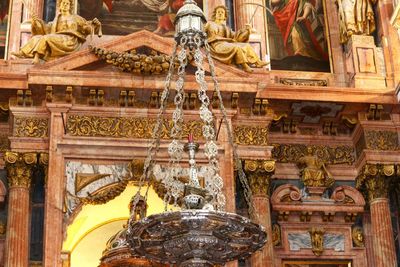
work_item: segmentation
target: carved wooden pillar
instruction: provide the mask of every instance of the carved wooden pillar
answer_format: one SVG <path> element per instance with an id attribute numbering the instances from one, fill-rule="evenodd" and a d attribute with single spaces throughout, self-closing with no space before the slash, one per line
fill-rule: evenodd
<path id="1" fill-rule="evenodd" d="M 357 179 L 357 187 L 363 188 L 369 202 L 371 217 L 371 224 L 373 247 L 374 259 L 376 267 L 397 267 L 395 248 L 388 196 L 389 180 L 395 173 L 395 169 L 394 165 L 368 164 L 364 166 L 361 174 Z"/>
<path id="2" fill-rule="evenodd" d="M 37 153 L 26 153 L 6 152 L 4 158 L 6 163 L 7 175 L 9 186 L 9 192 L 8 215 L 5 254 L 5 267 L 27 267 L 29 263 L 29 194 L 33 170 L 37 162 Z"/>
<path id="3" fill-rule="evenodd" d="M 271 160 L 245 160 L 245 170 L 253 195 L 253 203 L 255 212 L 258 216 L 258 223 L 265 227 L 267 234 L 267 242 L 262 251 L 256 252 L 251 258 L 251 267 L 258 267 L 273 266 L 274 258 L 274 249 L 272 239 L 272 231 L 271 222 L 269 190 L 271 177 L 275 170 L 275 162 Z"/>

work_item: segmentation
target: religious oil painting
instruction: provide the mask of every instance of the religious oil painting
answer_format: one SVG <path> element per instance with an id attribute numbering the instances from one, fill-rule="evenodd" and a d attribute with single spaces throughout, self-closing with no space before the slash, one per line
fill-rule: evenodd
<path id="1" fill-rule="evenodd" d="M 103 34 L 110 35 L 124 35 L 145 29 L 160 35 L 172 37 L 174 34 L 174 21 L 177 11 L 184 5 L 184 0 L 78 0 L 79 5 L 78 10 L 79 14 L 86 19 L 90 20 L 96 17 L 102 22 Z M 203 9 L 203 0 L 195 0 L 199 7 Z"/>
<path id="2" fill-rule="evenodd" d="M 309 71 L 324 72 L 330 72 L 330 65 L 324 11 L 324 0 L 266 0 L 267 10 L 269 53 L 271 64 L 271 70 L 277 70 Z"/>
<path id="3" fill-rule="evenodd" d="M 9 0 L 0 0 L 0 58 L 4 58 L 5 56 L 5 52 L 7 36 L 8 22 L 8 20 Z"/>
<path id="4" fill-rule="evenodd" d="M 291 261 L 284 261 L 282 267 L 352 267 L 352 265 L 350 261 L 331 261 L 327 260 L 323 261 L 312 261 L 298 260 L 294 261 L 290 260 Z"/>

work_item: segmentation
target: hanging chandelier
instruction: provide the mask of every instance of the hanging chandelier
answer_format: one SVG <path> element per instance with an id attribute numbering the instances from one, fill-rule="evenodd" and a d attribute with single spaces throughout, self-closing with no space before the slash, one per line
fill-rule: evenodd
<path id="1" fill-rule="evenodd" d="M 126 239 L 133 252 L 153 261 L 185 267 L 208 267 L 225 264 L 230 261 L 247 257 L 266 243 L 266 234 L 262 226 L 254 223 L 248 218 L 224 211 L 225 205 L 225 197 L 222 192 L 223 180 L 220 175 L 214 118 L 209 106 L 210 102 L 203 64 L 204 52 L 208 62 L 215 93 L 218 98 L 222 118 L 227 128 L 229 142 L 232 147 L 235 167 L 244 190 L 244 194 L 249 208 L 250 217 L 255 218 L 254 210 L 251 199 L 251 191 L 241 165 L 233 140 L 232 130 L 227 118 L 226 113 L 216 77 L 214 65 L 204 30 L 205 17 L 202 11 L 193 0 L 186 0 L 176 15 L 175 23 L 176 29 L 174 49 L 171 60 L 177 59 L 179 63 L 174 89 L 171 88 L 171 82 L 174 75 L 174 64 L 170 64 L 153 133 L 153 137 L 149 146 L 142 176 L 140 178 L 138 191 L 134 197 L 141 198 L 142 187 L 146 187 L 144 198 L 146 202 L 151 179 L 156 169 L 155 158 L 160 146 L 160 139 L 167 102 L 171 94 L 175 107 L 172 116 L 173 126 L 170 133 L 171 141 L 168 146 L 169 161 L 163 169 L 162 182 L 166 190 L 164 200 L 166 209 L 163 213 L 151 215 L 140 220 L 131 215 L 126 233 Z M 201 146 L 193 140 L 193 135 L 189 135 L 187 144 L 182 142 L 183 106 L 185 99 L 184 85 L 185 81 L 185 69 L 188 63 L 188 55 L 192 56 L 196 67 L 195 78 L 199 88 L 197 93 L 200 104 L 199 115 L 202 125 L 202 135 L 205 143 Z M 200 147 L 207 161 L 207 171 L 202 183 L 199 182 L 199 174 L 195 156 Z M 188 155 L 189 171 L 180 165 L 186 151 Z M 182 208 L 177 211 L 167 211 L 167 203 L 174 203 Z M 180 179 L 188 173 L 188 180 Z"/>

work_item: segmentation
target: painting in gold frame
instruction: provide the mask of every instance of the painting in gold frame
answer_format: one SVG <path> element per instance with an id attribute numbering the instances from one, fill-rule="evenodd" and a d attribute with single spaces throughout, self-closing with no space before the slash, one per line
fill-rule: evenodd
<path id="1" fill-rule="evenodd" d="M 289 261 L 284 261 L 282 267 L 352 267 L 352 265 L 351 261 L 337 261 L 323 260 L 317 261 L 297 260 L 287 260 Z"/>

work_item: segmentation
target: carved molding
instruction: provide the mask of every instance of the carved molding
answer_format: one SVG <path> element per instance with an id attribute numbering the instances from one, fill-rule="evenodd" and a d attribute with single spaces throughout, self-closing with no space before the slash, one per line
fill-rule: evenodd
<path id="1" fill-rule="evenodd" d="M 265 196 L 269 195 L 270 189 L 270 183 L 271 177 L 275 170 L 275 161 L 271 160 L 244 160 L 244 171 L 246 172 L 249 182 L 250 187 L 254 196 Z"/>
<path id="2" fill-rule="evenodd" d="M 280 78 L 279 82 L 282 84 L 287 85 L 309 86 L 328 86 L 328 84 L 327 80 L 308 79 L 304 79 L 286 78 Z"/>
<path id="3" fill-rule="evenodd" d="M 315 146 L 315 145 L 311 147 L 315 155 L 322 161 L 328 164 L 338 164 L 345 163 L 352 164 L 355 160 L 354 151 L 353 147 L 349 146 L 338 146 L 334 147 L 322 146 Z M 272 153 L 272 157 L 278 162 L 284 162 L 282 163 L 290 162 L 294 163 L 298 162 L 300 158 L 307 154 L 307 148 L 310 146 L 295 144 L 275 144 Z"/>
<path id="4" fill-rule="evenodd" d="M 268 144 L 268 137 L 269 131 L 267 126 L 259 126 L 239 125 L 235 125 L 233 130 L 235 143 L 241 145 L 248 145 L 267 146 Z"/>
<path id="5" fill-rule="evenodd" d="M 365 139 L 366 147 L 367 149 L 380 150 L 397 150 L 400 148 L 399 145 L 398 135 L 397 132 L 391 131 L 365 131 Z"/>
<path id="6" fill-rule="evenodd" d="M 364 193 L 369 202 L 373 201 L 374 199 L 381 198 L 388 198 L 388 194 L 390 182 L 392 178 L 396 176 L 396 170 L 400 167 L 393 164 L 366 164 L 362 169 L 359 175 L 356 179 L 356 188 Z"/>
<path id="7" fill-rule="evenodd" d="M 76 136 L 99 137 L 132 138 L 147 139 L 152 138 L 153 130 L 157 119 L 124 117 L 105 117 L 81 115 L 69 115 L 67 121 L 67 131 L 69 135 Z M 195 139 L 202 139 L 202 125 L 200 121 L 185 121 L 182 126 L 182 136 L 186 136 L 192 133 Z M 159 136 L 163 139 L 170 139 L 170 130 L 173 125 L 172 121 L 164 120 L 162 130 Z"/>
<path id="8" fill-rule="evenodd" d="M 30 188 L 33 170 L 36 165 L 37 161 L 37 154 L 29 152 L 30 153 L 20 153 L 7 151 L 4 155 L 4 159 L 6 163 L 7 175 L 9 187 L 23 187 Z"/>
<path id="9" fill-rule="evenodd" d="M 16 137 L 30 137 L 37 138 L 48 137 L 48 133 L 49 123 L 48 118 L 23 117 L 15 117 L 14 122 L 14 134 L 12 134 Z"/>

